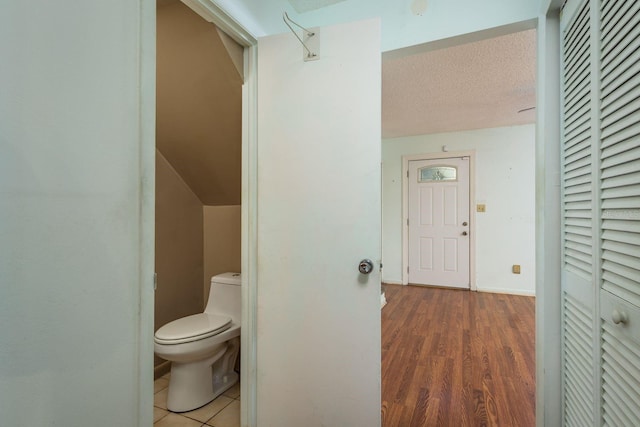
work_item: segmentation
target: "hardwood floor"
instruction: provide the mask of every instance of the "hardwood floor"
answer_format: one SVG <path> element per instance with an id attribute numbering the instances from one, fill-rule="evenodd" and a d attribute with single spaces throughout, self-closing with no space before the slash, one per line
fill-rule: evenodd
<path id="1" fill-rule="evenodd" d="M 412 286 L 385 285 L 387 304 L 382 311 L 382 427 L 447 426 L 501 426 L 526 427 L 535 426 L 535 298 L 529 297 Z"/>

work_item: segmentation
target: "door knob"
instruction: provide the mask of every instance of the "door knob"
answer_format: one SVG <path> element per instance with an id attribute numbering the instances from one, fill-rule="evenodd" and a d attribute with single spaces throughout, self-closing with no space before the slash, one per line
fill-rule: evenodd
<path id="1" fill-rule="evenodd" d="M 373 269 L 373 264 L 371 260 L 369 259 L 364 259 L 358 264 L 358 269 L 361 274 L 369 274 Z"/>
<path id="2" fill-rule="evenodd" d="M 628 320 L 628 315 L 623 311 L 619 311 L 616 309 L 614 309 L 612 315 L 612 319 L 615 324 L 626 324 Z"/>
<path id="3" fill-rule="evenodd" d="M 464 236 L 466 236 L 468 234 L 467 231 L 463 231 L 462 234 Z"/>
<path id="4" fill-rule="evenodd" d="M 463 226 L 467 226 L 468 224 L 466 221 L 462 223 Z"/>

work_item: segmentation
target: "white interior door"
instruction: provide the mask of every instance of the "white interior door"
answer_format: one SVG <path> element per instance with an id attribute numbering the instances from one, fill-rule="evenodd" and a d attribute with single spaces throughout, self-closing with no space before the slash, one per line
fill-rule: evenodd
<path id="1" fill-rule="evenodd" d="M 409 283 L 462 288 L 469 288 L 469 231 L 469 157 L 413 161 L 409 161 Z"/>
<path id="2" fill-rule="evenodd" d="M 380 282 L 379 261 L 381 250 L 380 184 L 381 62 L 379 21 L 375 20 L 320 28 L 320 60 L 303 62 L 303 47 L 291 33 L 260 39 L 258 45 L 258 93 L 257 346 L 257 424 L 261 426 L 376 426 L 380 424 Z M 359 273 L 358 264 L 365 257 L 374 261 L 374 270 L 366 275 Z"/>

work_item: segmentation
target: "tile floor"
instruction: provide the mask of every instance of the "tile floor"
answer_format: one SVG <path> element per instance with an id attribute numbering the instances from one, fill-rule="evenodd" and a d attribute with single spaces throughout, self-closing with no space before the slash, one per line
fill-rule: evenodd
<path id="1" fill-rule="evenodd" d="M 168 374 L 154 381 L 154 427 L 240 427 L 240 392 L 239 383 L 227 391 L 207 405 L 193 411 L 178 414 L 169 412 L 166 407 L 166 401 L 168 389 L 169 375 Z"/>

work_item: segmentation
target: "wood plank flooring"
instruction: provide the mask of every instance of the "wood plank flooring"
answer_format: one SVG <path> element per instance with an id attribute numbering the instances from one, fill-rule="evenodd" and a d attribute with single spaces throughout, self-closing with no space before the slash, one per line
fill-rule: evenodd
<path id="1" fill-rule="evenodd" d="M 491 426 L 526 427 L 535 426 L 535 298 L 529 297 L 412 286 L 385 285 L 387 304 L 382 311 L 382 427 L 453 426 Z"/>

